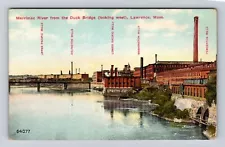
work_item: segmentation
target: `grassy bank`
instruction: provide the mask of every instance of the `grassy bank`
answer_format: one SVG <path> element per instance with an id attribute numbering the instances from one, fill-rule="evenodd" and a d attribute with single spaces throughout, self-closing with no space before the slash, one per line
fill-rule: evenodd
<path id="1" fill-rule="evenodd" d="M 170 89 L 163 87 L 158 88 L 156 87 L 146 87 L 138 93 L 134 95 L 134 97 L 140 100 L 151 100 L 151 102 L 159 105 L 154 111 L 153 113 L 156 114 L 160 117 L 172 119 L 176 118 L 179 119 L 188 120 L 189 118 L 189 113 L 187 109 L 183 110 L 177 109 L 175 105 L 174 106 L 175 101 L 171 99 L 172 93 Z"/>

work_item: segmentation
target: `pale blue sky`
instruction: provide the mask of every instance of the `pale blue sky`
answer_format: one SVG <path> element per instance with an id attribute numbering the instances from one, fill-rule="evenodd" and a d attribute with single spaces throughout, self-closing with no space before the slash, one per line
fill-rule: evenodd
<path id="1" fill-rule="evenodd" d="M 158 60 L 193 60 L 193 44 L 194 16 L 199 16 L 199 61 L 201 57 L 203 61 L 214 61 L 216 56 L 217 46 L 217 15 L 216 10 L 210 9 L 170 9 L 166 10 L 152 9 L 148 10 L 142 9 L 87 9 L 82 10 L 64 9 L 52 9 L 46 10 L 38 9 L 15 9 L 9 11 L 9 74 L 44 74 L 59 73 L 62 69 L 64 73 L 68 73 L 70 66 L 70 62 L 73 61 L 75 68 L 80 68 L 82 73 L 83 71 L 92 75 L 93 71 L 100 70 L 102 63 L 105 69 L 109 69 L 111 64 L 113 64 L 120 69 L 129 62 L 132 68 L 139 66 L 140 57 L 143 56 L 145 65 L 154 62 L 154 54 L 158 53 Z M 157 16 L 163 16 L 165 19 L 135 20 L 114 20 L 114 27 L 115 31 L 114 36 L 114 55 L 111 54 L 111 26 L 112 20 L 60 20 L 43 20 L 44 26 L 44 55 L 41 55 L 40 48 L 40 20 L 16 20 L 16 16 L 67 16 L 77 16 L 104 16 Z M 74 29 L 74 56 L 70 55 L 70 29 Z M 140 25 L 141 30 L 140 51 L 140 55 L 138 55 L 137 42 L 137 26 Z M 208 54 L 206 54 L 206 27 L 209 28 L 208 42 L 209 48 Z"/>

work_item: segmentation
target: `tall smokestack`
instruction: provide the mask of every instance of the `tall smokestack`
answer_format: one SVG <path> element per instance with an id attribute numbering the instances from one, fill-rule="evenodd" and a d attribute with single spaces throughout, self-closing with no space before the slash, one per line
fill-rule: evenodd
<path id="1" fill-rule="evenodd" d="M 141 57 L 140 62 L 140 74 L 142 80 L 143 78 L 143 57 Z"/>
<path id="2" fill-rule="evenodd" d="M 111 65 L 111 74 L 110 74 L 112 78 L 113 74 L 113 69 L 114 65 Z"/>
<path id="3" fill-rule="evenodd" d="M 198 20 L 199 20 L 198 16 L 195 16 L 194 19 L 194 34 L 193 49 L 193 62 L 198 62 Z"/>
<path id="4" fill-rule="evenodd" d="M 115 77 L 117 77 L 117 68 L 115 68 Z"/>
<path id="5" fill-rule="evenodd" d="M 79 67 L 78 72 L 80 75 L 80 69 Z"/>
<path id="6" fill-rule="evenodd" d="M 101 71 L 103 71 L 103 65 L 101 65 Z"/>
<path id="7" fill-rule="evenodd" d="M 77 67 L 76 69 L 76 75 L 77 73 Z"/>
<path id="8" fill-rule="evenodd" d="M 71 62 L 71 73 L 73 76 L 73 62 Z"/>
<path id="9" fill-rule="evenodd" d="M 155 54 L 155 63 L 157 63 L 157 54 Z"/>
<path id="10" fill-rule="evenodd" d="M 101 75 L 102 73 L 101 77 L 102 75 L 102 81 L 104 76 L 103 69 L 103 65 L 101 65 Z"/>

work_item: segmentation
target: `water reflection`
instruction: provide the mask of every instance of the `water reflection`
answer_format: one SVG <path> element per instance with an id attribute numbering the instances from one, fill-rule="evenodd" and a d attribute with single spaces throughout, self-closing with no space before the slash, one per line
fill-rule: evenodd
<path id="1" fill-rule="evenodd" d="M 202 135 L 200 127 L 186 125 L 182 125 L 182 127 L 178 127 L 156 117 L 150 115 L 144 111 L 146 106 L 141 104 L 130 101 L 121 101 L 104 98 L 101 93 L 93 92 L 78 92 L 72 93 L 66 92 L 42 91 L 39 93 L 36 92 L 36 88 L 20 89 L 12 89 L 9 98 L 9 137 L 12 139 L 29 139 L 33 140 L 38 139 L 61 139 L 70 140 L 89 139 L 93 140 L 97 139 L 114 140 L 127 140 L 172 139 L 207 139 Z M 18 134 L 14 131 L 20 128 L 27 128 L 31 130 L 31 134 Z"/>

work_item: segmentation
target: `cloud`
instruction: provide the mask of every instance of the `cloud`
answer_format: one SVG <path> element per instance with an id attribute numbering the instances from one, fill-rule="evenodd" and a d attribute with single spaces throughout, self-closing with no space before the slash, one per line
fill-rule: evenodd
<path id="1" fill-rule="evenodd" d="M 162 36 L 166 37 L 172 37 L 176 35 L 176 33 L 167 33 Z"/>
<path id="2" fill-rule="evenodd" d="M 87 41 L 91 40 L 91 39 L 94 35 L 91 33 L 84 33 L 80 35 L 79 38 L 82 39 L 86 40 Z"/>
<path id="3" fill-rule="evenodd" d="M 79 21 L 79 19 L 70 19 L 70 16 L 76 17 L 77 16 L 81 16 L 79 17 L 86 16 L 89 14 L 83 9 L 78 9 L 76 10 L 71 10 L 69 17 L 67 21 L 67 23 L 72 24 L 77 24 Z"/>
<path id="4" fill-rule="evenodd" d="M 173 20 L 157 20 L 150 22 L 145 21 L 143 20 L 139 20 L 137 25 L 139 25 L 141 29 L 147 30 L 150 31 L 163 30 L 163 29 L 171 31 L 183 32 L 184 31 L 188 28 L 188 24 L 178 24 Z"/>
<path id="5" fill-rule="evenodd" d="M 23 41 L 28 42 L 26 41 L 36 40 L 40 39 L 40 26 L 32 26 L 32 21 L 34 20 L 16 20 L 16 17 L 19 16 L 23 16 L 25 15 L 23 11 L 18 13 L 13 12 L 15 11 L 10 11 L 9 16 L 9 24 L 14 23 L 16 24 L 16 27 L 10 27 L 9 30 L 9 40 L 12 41 Z M 49 39 L 54 40 L 58 39 L 58 36 L 57 36 L 53 34 L 45 33 L 44 31 L 44 37 Z M 45 27 L 44 24 L 43 27 Z"/>
<path id="6" fill-rule="evenodd" d="M 118 10 L 114 10 L 112 14 L 112 16 L 115 16 L 119 13 L 123 11 L 122 9 L 116 9 Z"/>
<path id="7" fill-rule="evenodd" d="M 32 28 L 21 29 L 10 29 L 9 32 L 9 37 L 10 41 L 23 41 L 36 40 L 40 38 L 40 29 L 36 27 Z"/>
<path id="8" fill-rule="evenodd" d="M 24 27 L 23 25 L 25 21 L 20 21 L 17 28 L 10 28 L 9 31 L 9 38 L 10 42 L 15 41 L 22 41 L 21 44 L 24 40 L 24 42 L 32 41 L 36 41 L 40 39 L 40 27 L 34 26 L 35 27 L 31 26 L 31 25 L 30 21 L 27 20 L 25 24 L 27 24 L 27 27 Z M 44 35 L 44 39 L 57 40 L 59 40 L 59 37 L 53 34 L 47 33 L 44 32 L 43 37 Z"/>
<path id="9" fill-rule="evenodd" d="M 186 33 L 188 34 L 186 35 L 193 35 L 195 33 L 191 31 L 190 31 Z"/>
<path id="10" fill-rule="evenodd" d="M 149 37 L 153 37 L 157 35 L 154 33 L 145 33 L 144 32 L 143 37 L 147 37 L 145 38 Z"/>
<path id="11" fill-rule="evenodd" d="M 19 58 L 17 61 L 22 60 L 19 62 L 24 62 L 24 59 L 29 59 L 28 55 L 29 56 L 35 55 L 36 56 L 40 59 L 40 54 L 41 56 L 40 49 L 41 34 L 40 29 L 41 29 L 40 25 L 32 25 L 32 20 L 16 20 L 14 17 L 24 15 L 20 13 L 11 13 L 10 11 L 9 16 L 9 48 L 10 56 L 12 56 L 13 57 L 9 60 L 13 61 L 13 59 L 18 57 Z M 52 56 L 52 52 L 51 51 L 54 47 L 54 52 L 57 52 L 56 48 L 58 48 L 62 47 L 63 43 L 59 36 L 56 35 L 51 33 L 48 33 L 44 31 L 43 37 L 44 43 L 44 54 L 47 53 L 51 53 Z M 14 64 L 13 67 L 18 66 L 18 62 Z M 46 25 L 42 26 L 45 27 L 45 26 Z"/>

